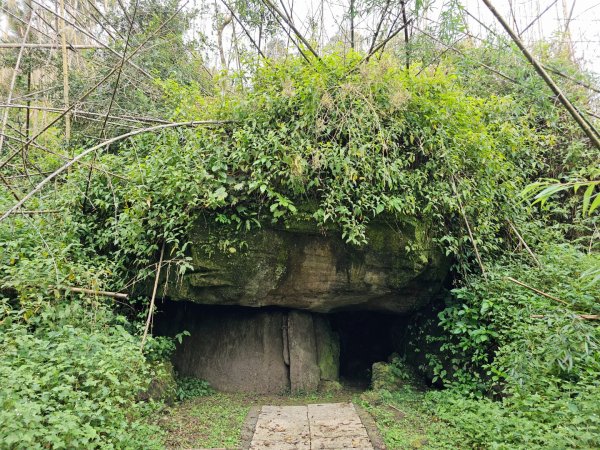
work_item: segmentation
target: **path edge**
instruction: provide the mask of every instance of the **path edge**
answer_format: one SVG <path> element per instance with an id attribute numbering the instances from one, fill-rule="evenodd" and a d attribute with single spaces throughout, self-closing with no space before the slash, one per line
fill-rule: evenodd
<path id="1" fill-rule="evenodd" d="M 383 440 L 379 432 L 376 424 L 373 418 L 370 413 L 358 405 L 354 403 L 352 403 L 356 412 L 365 428 L 374 450 L 387 450 Z"/>
<path id="2" fill-rule="evenodd" d="M 240 447 L 238 447 L 242 450 L 249 450 L 255 430 L 261 409 L 261 407 L 257 406 L 252 406 L 248 412 L 245 419 L 241 432 Z"/>

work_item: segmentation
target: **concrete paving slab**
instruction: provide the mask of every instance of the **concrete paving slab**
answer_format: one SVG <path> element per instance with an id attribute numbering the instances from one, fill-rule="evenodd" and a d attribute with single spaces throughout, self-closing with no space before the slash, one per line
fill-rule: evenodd
<path id="1" fill-rule="evenodd" d="M 249 446 L 250 450 L 332 450 L 351 449 L 374 450 L 366 430 L 353 404 L 349 403 L 333 403 L 331 404 L 314 404 L 303 406 L 263 406 L 259 413 L 254 434 Z"/>

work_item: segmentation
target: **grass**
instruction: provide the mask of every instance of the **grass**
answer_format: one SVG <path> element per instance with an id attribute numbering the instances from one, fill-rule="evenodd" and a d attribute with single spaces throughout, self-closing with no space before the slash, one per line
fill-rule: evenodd
<path id="1" fill-rule="evenodd" d="M 459 432 L 433 415 L 426 406 L 425 391 L 407 384 L 392 392 L 383 390 L 377 391 L 368 391 L 361 395 L 357 403 L 369 412 L 373 418 L 384 442 L 388 449 L 454 449 L 467 448 L 460 445 L 462 439 Z"/>
<path id="2" fill-rule="evenodd" d="M 310 403 L 345 402 L 352 401 L 356 390 L 346 390 L 336 393 L 326 393 L 299 395 L 265 395 L 242 393 L 231 393 L 213 392 L 209 395 L 180 402 L 164 410 L 157 423 L 166 431 L 166 446 L 171 449 L 188 448 L 234 448 L 239 446 L 242 427 L 247 414 L 252 406 L 273 405 L 302 405 Z"/>
<path id="3" fill-rule="evenodd" d="M 384 442 L 388 449 L 460 449 L 462 440 L 458 431 L 436 418 L 426 407 L 426 390 L 407 384 L 392 392 L 384 390 L 362 392 L 351 388 L 335 393 L 322 393 L 302 395 L 264 395 L 244 393 L 232 393 L 212 392 L 208 395 L 180 402 L 166 409 L 158 420 L 159 424 L 166 432 L 166 446 L 171 449 L 192 448 L 234 448 L 240 445 L 241 431 L 247 414 L 251 407 L 266 405 L 303 405 L 311 403 L 353 402 L 368 411 L 373 418 Z"/>
<path id="4" fill-rule="evenodd" d="M 210 395 L 184 401 L 166 409 L 159 419 L 159 424 L 166 432 L 166 448 L 223 447 L 235 447 L 239 445 L 240 431 L 246 416 L 251 405 L 238 396 L 224 393 L 214 393 Z"/>

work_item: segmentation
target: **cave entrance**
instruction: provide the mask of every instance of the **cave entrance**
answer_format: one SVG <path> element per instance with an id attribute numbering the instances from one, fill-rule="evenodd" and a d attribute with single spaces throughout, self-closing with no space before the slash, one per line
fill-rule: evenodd
<path id="1" fill-rule="evenodd" d="M 356 387 L 367 388 L 371 378 L 371 370 L 373 363 L 387 360 L 392 353 L 401 352 L 404 342 L 408 321 L 406 317 L 396 315 L 363 311 L 353 311 L 328 314 L 329 319 L 333 329 L 339 336 L 340 346 L 339 372 L 341 381 L 345 384 Z"/>
<path id="2" fill-rule="evenodd" d="M 409 318 L 396 315 L 364 311 L 317 313 L 301 310 L 267 307 L 216 306 L 202 305 L 181 301 L 174 302 L 167 300 L 159 305 L 155 331 L 160 335 L 174 336 L 185 330 L 190 332 L 177 347 L 172 359 L 175 368 L 180 375 L 205 379 L 216 389 L 226 391 L 244 391 L 261 393 L 302 392 L 315 391 L 325 384 L 338 381 L 352 389 L 365 389 L 369 386 L 373 362 L 387 361 L 392 352 L 402 353 Z"/>

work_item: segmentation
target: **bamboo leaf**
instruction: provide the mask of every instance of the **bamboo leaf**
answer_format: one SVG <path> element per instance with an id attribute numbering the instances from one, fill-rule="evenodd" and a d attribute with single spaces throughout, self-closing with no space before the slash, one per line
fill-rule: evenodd
<path id="1" fill-rule="evenodd" d="M 592 194 L 594 190 L 595 186 L 594 184 L 590 184 L 586 190 L 583 197 L 583 208 L 582 206 L 584 216 L 587 215 L 588 209 L 588 208 Z"/>
<path id="2" fill-rule="evenodd" d="M 588 211 L 588 214 L 591 215 L 595 209 L 596 210 L 600 205 L 600 193 L 599 193 L 597 194 L 596 194 L 595 198 L 590 207 Z"/>

